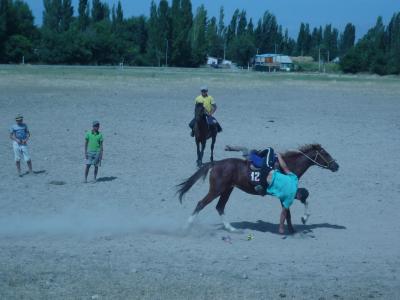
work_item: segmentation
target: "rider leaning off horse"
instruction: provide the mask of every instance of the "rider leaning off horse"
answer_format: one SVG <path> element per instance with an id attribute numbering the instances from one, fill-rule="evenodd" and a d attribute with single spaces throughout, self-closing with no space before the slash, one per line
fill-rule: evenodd
<path id="1" fill-rule="evenodd" d="M 271 147 L 261 151 L 252 150 L 250 151 L 243 147 L 237 147 L 227 146 L 227 150 L 231 150 L 242 151 L 244 156 L 252 163 L 252 167 L 261 169 L 260 174 L 261 172 L 259 184 L 255 186 L 255 190 L 261 195 L 269 194 L 280 199 L 282 210 L 280 217 L 279 233 L 284 234 L 284 222 L 291 219 L 289 207 L 293 204 L 294 199 L 298 199 L 304 204 L 310 193 L 304 188 L 298 188 L 298 178 L 294 173 L 290 171 L 286 163 L 279 153 L 275 153 Z"/>
<path id="2" fill-rule="evenodd" d="M 207 86 L 202 86 L 201 89 L 201 95 L 195 98 L 195 104 L 202 103 L 206 113 L 207 122 L 211 130 L 216 129 L 218 133 L 222 131 L 222 130 L 221 126 L 213 116 L 217 108 L 217 106 L 212 96 L 208 95 L 208 90 Z M 195 119 L 194 119 L 189 123 L 189 127 L 193 130 L 191 132 L 191 136 L 194 137 L 194 129 Z"/>

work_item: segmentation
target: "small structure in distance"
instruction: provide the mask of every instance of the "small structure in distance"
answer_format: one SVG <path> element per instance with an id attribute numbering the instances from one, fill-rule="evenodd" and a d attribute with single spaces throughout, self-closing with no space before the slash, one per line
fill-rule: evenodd
<path id="1" fill-rule="evenodd" d="M 232 61 L 224 59 L 208 56 L 207 59 L 207 65 L 214 68 L 231 68 L 233 65 Z"/>
<path id="2" fill-rule="evenodd" d="M 254 70 L 259 71 L 273 72 L 278 71 L 284 71 L 288 72 L 292 70 L 293 70 L 293 62 L 291 58 L 289 56 L 281 54 L 257 54 L 254 59 Z"/>

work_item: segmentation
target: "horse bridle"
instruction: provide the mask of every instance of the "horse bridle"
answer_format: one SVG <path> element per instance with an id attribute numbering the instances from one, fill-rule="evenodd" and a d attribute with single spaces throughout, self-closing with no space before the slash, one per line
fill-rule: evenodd
<path id="1" fill-rule="evenodd" d="M 335 162 L 335 159 L 333 159 L 330 161 L 329 161 L 321 154 L 319 150 L 316 150 L 316 154 L 314 159 L 311 158 L 311 157 L 299 150 L 296 150 L 299 152 L 305 156 L 305 157 L 311 161 L 316 165 L 322 168 L 329 169 L 330 164 L 333 162 Z M 322 159 L 326 164 L 327 165 L 323 165 L 317 162 L 317 160 L 318 156 L 322 158 Z"/>

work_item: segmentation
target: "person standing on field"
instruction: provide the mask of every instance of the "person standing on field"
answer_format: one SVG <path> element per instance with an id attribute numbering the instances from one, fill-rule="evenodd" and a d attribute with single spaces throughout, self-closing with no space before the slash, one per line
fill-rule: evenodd
<path id="1" fill-rule="evenodd" d="M 85 157 L 86 161 L 85 176 L 85 183 L 87 183 L 87 179 L 89 171 L 91 165 L 94 165 L 94 183 L 97 180 L 98 168 L 101 162 L 103 155 L 103 136 L 99 129 L 101 124 L 97 121 L 93 121 L 93 125 L 92 130 L 87 132 L 85 138 Z"/>
<path id="2" fill-rule="evenodd" d="M 18 175 L 20 177 L 22 177 L 21 170 L 21 166 L 20 162 L 22 158 L 24 159 L 27 164 L 29 169 L 29 173 L 31 174 L 33 173 L 32 168 L 32 162 L 29 154 L 28 147 L 27 143 L 30 137 L 30 133 L 27 125 L 23 121 L 23 116 L 20 114 L 18 114 L 15 119 L 17 124 L 12 125 L 10 129 L 10 139 L 13 140 L 13 146 L 14 154 Z"/>

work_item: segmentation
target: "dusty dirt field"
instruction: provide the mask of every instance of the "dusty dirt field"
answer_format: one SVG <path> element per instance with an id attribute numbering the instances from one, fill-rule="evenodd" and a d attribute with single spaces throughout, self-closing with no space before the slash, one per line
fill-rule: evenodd
<path id="1" fill-rule="evenodd" d="M 400 290 L 400 226 L 398 221 L 400 184 L 397 175 L 400 164 L 400 78 L 276 75 L 245 73 L 225 73 L 200 70 L 194 71 L 145 69 L 10 67 L 0 66 L 0 116 L 2 131 L 0 144 L 0 299 L 365 299 L 398 299 Z M 202 84 L 207 84 L 219 107 L 216 116 L 225 130 L 217 138 L 216 160 L 239 155 L 222 151 L 225 144 L 239 144 L 257 148 L 270 145 L 281 151 L 317 141 L 339 162 L 340 170 L 336 174 L 313 166 L 302 179 L 300 184 L 310 190 L 311 216 L 308 225 L 301 225 L 302 206 L 296 202 L 292 207 L 293 220 L 298 233 L 292 236 L 282 236 L 277 233 L 280 209 L 279 200 L 269 197 L 255 197 L 235 189 L 225 211 L 233 225 L 244 230 L 240 235 L 223 231 L 214 202 L 203 210 L 187 235 L 181 229 L 197 203 L 206 193 L 209 183 L 197 183 L 180 206 L 173 187 L 195 171 L 195 147 L 187 126 L 193 114 L 193 100 Z M 23 113 L 32 133 L 30 147 L 35 171 L 46 170 L 41 174 L 17 178 L 8 131 L 16 113 Z M 84 134 L 93 119 L 99 119 L 105 138 L 104 160 L 99 175 L 103 182 L 83 184 Z M 253 241 L 246 240 L 249 233 L 254 235 Z M 229 235 L 231 244 L 222 240 Z M 204 158 L 209 159 L 209 147 Z"/>

